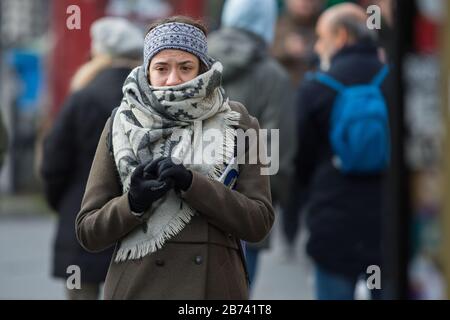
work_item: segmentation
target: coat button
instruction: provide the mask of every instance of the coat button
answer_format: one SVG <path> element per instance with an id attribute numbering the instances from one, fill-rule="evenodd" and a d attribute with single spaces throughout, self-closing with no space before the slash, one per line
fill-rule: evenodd
<path id="1" fill-rule="evenodd" d="M 156 259 L 155 264 L 158 266 L 164 266 L 165 262 L 164 264 L 164 260 L 160 259 Z"/>
<path id="2" fill-rule="evenodd" d="M 196 256 L 195 259 L 195 263 L 198 265 L 202 264 L 203 260 L 202 256 Z"/>

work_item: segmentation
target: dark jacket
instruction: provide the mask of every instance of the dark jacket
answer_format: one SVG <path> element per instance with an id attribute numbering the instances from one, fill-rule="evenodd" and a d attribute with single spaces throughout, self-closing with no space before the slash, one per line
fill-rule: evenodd
<path id="1" fill-rule="evenodd" d="M 66 270 L 69 265 L 79 265 L 82 271 L 81 281 L 99 283 L 104 281 L 112 252 L 112 248 L 100 254 L 89 253 L 80 246 L 76 238 L 74 226 L 76 216 L 79 211 L 87 180 L 98 142 L 105 124 L 113 108 L 119 106 L 122 98 L 122 86 L 125 79 L 131 70 L 127 68 L 110 68 L 102 71 L 85 87 L 69 96 L 55 122 L 54 126 L 44 142 L 42 167 L 41 172 L 43 178 L 45 194 L 50 206 L 59 213 L 58 229 L 54 243 L 53 272 L 55 276 L 64 278 L 68 276 Z"/>
<path id="2" fill-rule="evenodd" d="M 332 164 L 332 153 L 329 141 L 329 118 L 337 92 L 313 80 L 305 80 L 299 89 L 298 102 L 298 153 L 296 159 L 296 177 L 301 187 L 300 196 L 301 207 L 307 204 L 308 213 L 306 221 L 310 234 L 307 246 L 307 252 L 319 265 L 332 271 L 353 276 L 365 271 L 368 265 L 380 263 L 381 212 L 383 181 L 383 175 L 361 176 L 344 176 Z M 333 57 L 329 74 L 336 79 L 346 85 L 362 83 L 369 83 L 382 66 L 378 59 L 376 47 L 368 43 L 359 43 L 342 49 Z M 386 98 L 388 78 L 383 85 L 383 92 Z"/>
<path id="3" fill-rule="evenodd" d="M 236 187 L 233 191 L 217 181 L 213 181 L 196 171 L 192 171 L 193 175 L 192 185 L 182 195 L 185 201 L 199 213 L 175 236 L 167 241 L 161 249 L 140 259 L 119 262 L 111 261 L 105 285 L 105 299 L 248 299 L 248 290 L 243 264 L 238 248 L 238 239 L 249 241 L 259 241 L 267 235 L 274 223 L 274 213 L 271 203 L 269 176 L 260 174 L 261 164 L 240 164 Z M 135 228 L 140 227 L 143 221 L 131 213 L 128 200 L 128 192 L 123 193 L 119 181 L 116 166 L 107 146 L 107 139 L 110 129 L 108 121 L 101 137 L 89 177 L 81 209 L 76 220 L 76 228 L 79 241 L 88 250 L 99 251 L 114 245 Z M 249 115 L 245 108 L 240 104 L 231 101 L 230 107 L 241 114 L 238 127 L 244 130 L 250 129 L 259 130 L 258 121 Z"/>

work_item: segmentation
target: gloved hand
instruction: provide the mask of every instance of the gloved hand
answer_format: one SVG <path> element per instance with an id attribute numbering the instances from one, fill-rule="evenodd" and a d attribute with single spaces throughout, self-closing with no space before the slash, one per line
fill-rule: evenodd
<path id="1" fill-rule="evenodd" d="M 149 167 L 145 170 L 157 176 L 159 181 L 165 181 L 169 183 L 173 182 L 173 185 L 175 189 L 186 191 L 190 186 L 192 182 L 192 172 L 185 168 L 184 164 L 176 164 L 172 161 L 171 157 L 162 157 L 157 159 L 149 165 Z"/>
<path id="2" fill-rule="evenodd" d="M 171 189 L 173 184 L 169 181 L 160 181 L 156 179 L 156 176 L 145 171 L 145 168 L 149 166 L 155 160 L 138 165 L 132 174 L 130 182 L 130 187 L 128 195 L 129 204 L 132 211 L 138 213 L 143 213 L 150 207 L 152 203 L 160 198 L 170 189 Z"/>

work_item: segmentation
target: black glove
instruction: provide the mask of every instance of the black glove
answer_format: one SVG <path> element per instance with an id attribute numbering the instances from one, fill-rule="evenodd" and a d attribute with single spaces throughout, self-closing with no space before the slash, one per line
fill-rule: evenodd
<path id="1" fill-rule="evenodd" d="M 156 176 L 145 171 L 145 167 L 149 166 L 152 162 L 146 162 L 136 167 L 131 177 L 128 197 L 131 210 L 137 213 L 142 213 L 150 207 L 152 203 L 162 197 L 168 190 L 172 188 L 172 183 L 169 181 L 160 181 L 156 179 Z"/>
<path id="2" fill-rule="evenodd" d="M 175 189 L 182 190 L 186 191 L 190 186 L 192 182 L 192 172 L 185 168 L 183 164 L 176 164 L 172 161 L 171 157 L 162 157 L 154 161 L 148 168 L 150 172 L 157 175 L 159 181 L 165 181 L 170 184 L 172 182 Z"/>

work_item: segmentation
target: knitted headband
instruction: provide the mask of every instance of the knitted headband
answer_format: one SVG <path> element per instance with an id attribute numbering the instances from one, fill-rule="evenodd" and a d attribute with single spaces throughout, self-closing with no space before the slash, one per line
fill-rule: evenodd
<path id="1" fill-rule="evenodd" d="M 175 22 L 170 22 L 158 26 L 151 30 L 146 36 L 144 40 L 144 64 L 143 64 L 146 76 L 148 75 L 149 62 L 156 54 L 165 49 L 177 49 L 189 52 L 195 55 L 208 67 L 212 64 L 207 54 L 207 42 L 206 37 L 202 30 L 190 24 Z"/>

